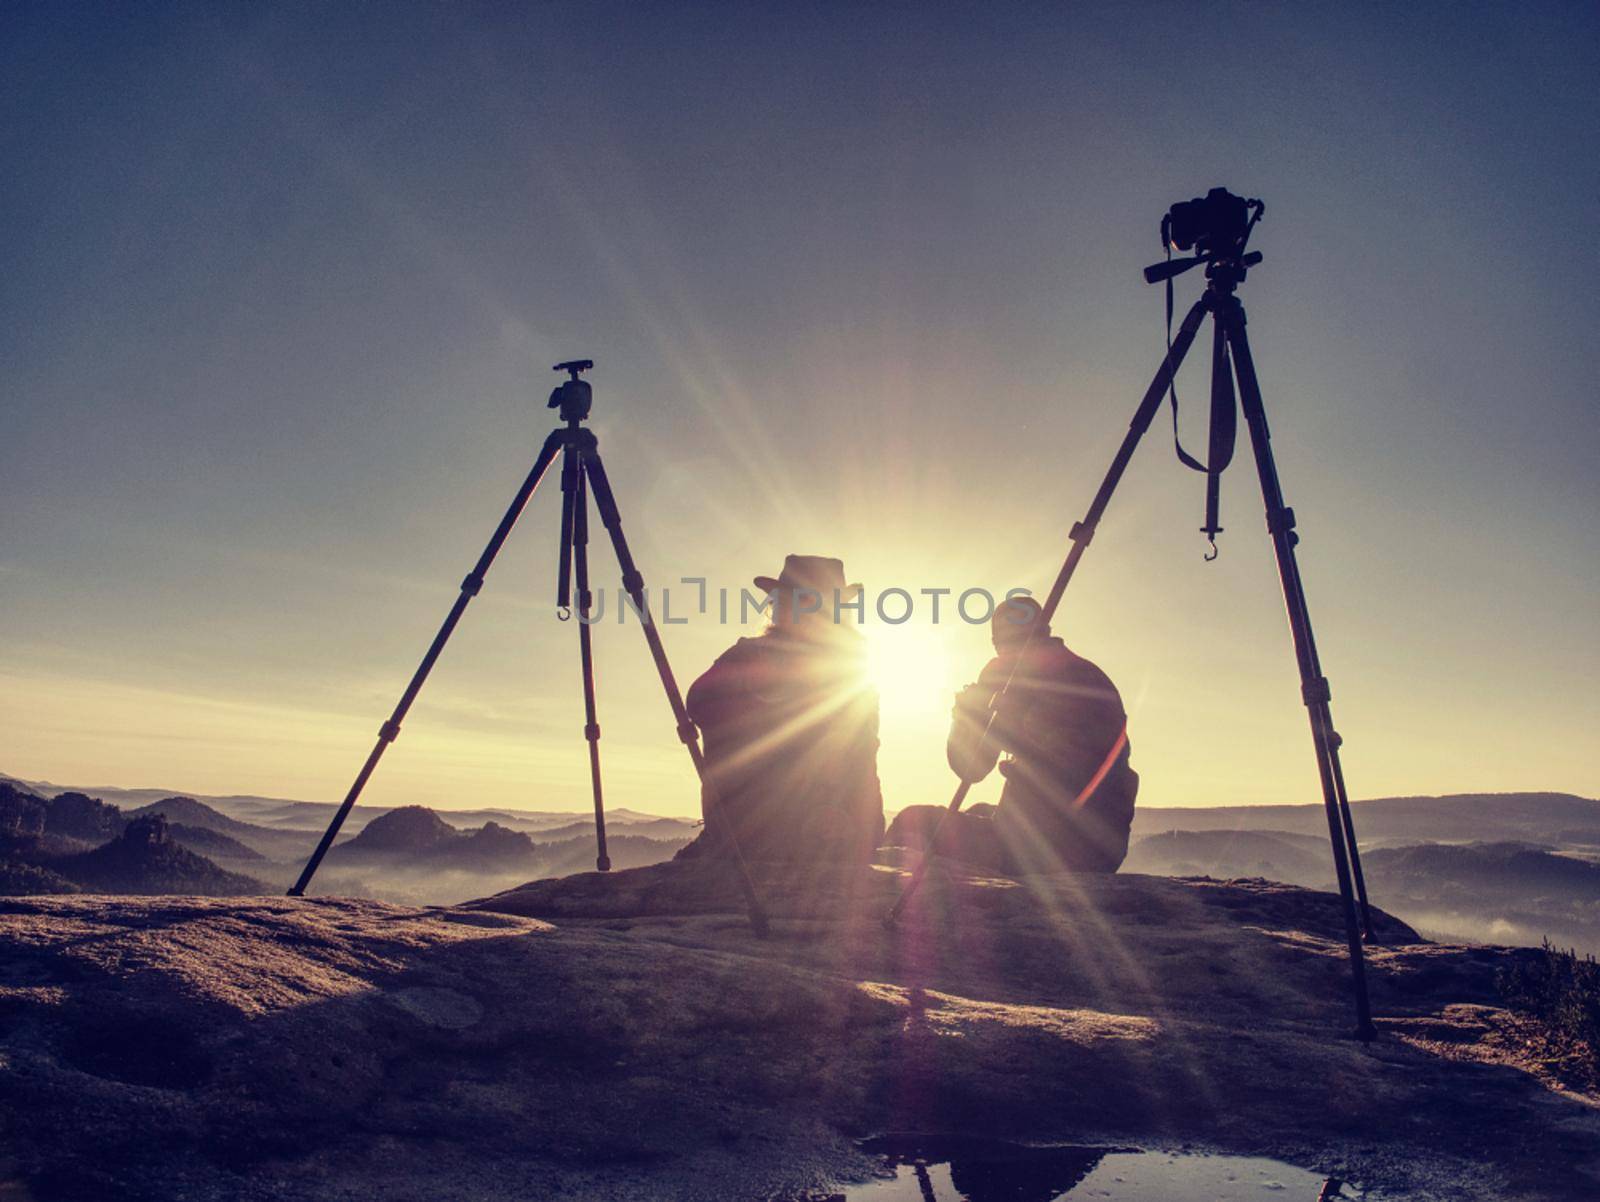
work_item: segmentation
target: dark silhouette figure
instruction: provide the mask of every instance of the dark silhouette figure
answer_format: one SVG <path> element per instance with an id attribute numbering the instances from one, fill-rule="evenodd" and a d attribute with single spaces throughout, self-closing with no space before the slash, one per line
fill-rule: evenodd
<path id="1" fill-rule="evenodd" d="M 1139 776 L 1131 767 L 1126 714 L 1116 687 L 1096 665 L 1072 651 L 1041 622 L 1042 608 L 1030 598 L 1012 598 L 1000 606 L 991 625 L 996 654 L 976 682 L 958 696 L 946 752 L 951 767 L 964 781 L 979 782 L 993 769 L 1003 750 L 1008 756 L 999 768 L 1006 781 L 998 807 L 978 804 L 951 816 L 941 837 L 940 853 L 1009 874 L 1054 871 L 1115 872 L 1126 856 Z M 889 843 L 924 847 L 944 810 L 933 806 L 913 806 L 899 814 L 889 834 Z M 984 735 L 992 700 L 997 708 L 993 723 Z"/>
<path id="2" fill-rule="evenodd" d="M 965 1202 L 1052 1202 L 1071 1192 L 1098 1167 L 1107 1150 L 1099 1148 L 1039 1149 L 1043 1155 L 1032 1157 L 1017 1156 L 1011 1159 L 953 1158 L 950 1163 L 952 1185 Z"/>
<path id="3" fill-rule="evenodd" d="M 884 819 L 876 763 L 878 740 L 878 697 L 865 678 L 862 636 L 837 620 L 837 605 L 859 593 L 860 585 L 846 585 L 841 560 L 826 557 L 789 555 L 780 577 L 757 577 L 755 583 L 773 599 L 767 629 L 758 637 L 741 639 L 693 684 L 687 696 L 687 712 L 704 736 L 703 807 L 707 831 L 680 853 L 683 857 L 720 854 L 722 824 L 730 824 L 747 859 L 867 862 L 884 832 Z"/>
<path id="4" fill-rule="evenodd" d="M 1120 1150 L 1103 1147 L 1033 1147 L 959 1134 L 940 1136 L 887 1136 L 864 1141 L 862 1149 L 882 1155 L 894 1166 L 910 1166 L 925 1202 L 939 1202 L 939 1195 L 926 1168 L 947 1163 L 956 1197 L 966 1202 L 1050 1202 L 1073 1192 L 1099 1165 L 1108 1152 Z"/>

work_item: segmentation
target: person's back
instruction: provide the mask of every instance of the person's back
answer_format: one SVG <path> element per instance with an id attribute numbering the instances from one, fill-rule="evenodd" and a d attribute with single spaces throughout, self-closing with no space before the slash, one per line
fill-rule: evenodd
<path id="1" fill-rule="evenodd" d="M 1114 872 L 1126 856 L 1138 779 L 1130 764 L 1125 711 L 1115 686 L 1095 664 L 1073 652 L 1044 625 L 1029 639 L 1028 628 L 1042 617 L 1039 605 L 1028 598 L 1009 599 L 995 615 L 993 629 L 996 657 L 958 698 L 947 749 L 951 770 L 973 783 L 986 777 L 1002 751 L 1010 754 L 1000 769 L 1006 781 L 998 807 L 959 814 L 946 835 L 945 852 L 1009 872 L 1072 870 Z M 934 817 L 915 812 L 932 807 L 907 807 L 890 833 L 918 843 Z M 984 735 L 992 699 L 998 704 L 995 720 Z"/>
<path id="2" fill-rule="evenodd" d="M 1084 871 L 1114 872 L 1126 856 L 1139 778 L 1130 765 L 1131 748 L 1126 731 L 1126 716 L 1118 691 L 1104 672 L 1054 637 L 1037 637 L 1022 651 L 1001 652 L 980 674 L 980 685 L 998 691 L 1021 654 L 991 735 L 1011 756 L 999 767 L 1006 780 L 996 816 L 1000 837 L 1015 858 L 1041 870 L 1052 866 Z"/>
<path id="3" fill-rule="evenodd" d="M 687 854 L 696 855 L 723 847 L 723 823 L 731 828 L 746 858 L 868 860 L 883 833 L 882 799 L 876 769 L 879 699 L 866 683 L 861 636 L 832 620 L 832 611 L 796 615 L 792 598 L 778 595 L 769 628 L 760 637 L 740 639 L 693 684 L 686 699 L 689 716 L 703 734 L 706 770 L 703 808 L 708 830 Z M 757 580 L 775 594 L 798 586 L 790 573 L 820 563 L 844 581 L 839 561 L 791 556 L 783 578 Z"/>

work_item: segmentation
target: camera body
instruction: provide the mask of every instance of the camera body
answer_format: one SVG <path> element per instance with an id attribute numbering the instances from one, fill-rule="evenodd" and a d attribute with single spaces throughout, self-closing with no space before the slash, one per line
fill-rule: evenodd
<path id="1" fill-rule="evenodd" d="M 1171 207 L 1162 224 L 1163 241 L 1168 242 L 1177 250 L 1207 256 L 1225 256 L 1231 251 L 1242 248 L 1250 229 L 1250 209 L 1254 203 L 1218 187 L 1210 190 L 1205 197 L 1177 203 Z"/>

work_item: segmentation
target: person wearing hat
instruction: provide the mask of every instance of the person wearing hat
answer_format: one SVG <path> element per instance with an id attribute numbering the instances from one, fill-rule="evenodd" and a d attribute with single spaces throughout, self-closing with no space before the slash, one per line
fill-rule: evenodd
<path id="1" fill-rule="evenodd" d="M 1007 873 L 1058 871 L 1114 872 L 1126 857 L 1139 775 L 1131 767 L 1126 714 L 1117 689 L 1101 668 L 1070 650 L 1043 622 L 1042 607 L 1030 597 L 1012 597 L 996 608 L 991 631 L 996 653 L 976 682 L 958 694 L 946 753 L 951 769 L 973 784 L 989 775 L 1003 751 L 1008 757 L 999 767 L 1006 780 L 998 806 L 976 805 L 954 815 L 941 838 L 940 853 Z M 901 812 L 889 834 L 889 844 L 925 846 L 943 809 L 917 805 Z M 985 735 L 991 707 L 996 717 Z"/>
<path id="2" fill-rule="evenodd" d="M 731 829 L 746 859 L 869 861 L 885 829 L 877 769 L 878 697 L 867 681 L 862 636 L 839 620 L 839 607 L 860 594 L 860 584 L 847 584 L 841 560 L 831 557 L 788 555 L 779 577 L 757 576 L 754 583 L 771 599 L 767 628 L 758 637 L 741 639 L 691 685 L 686 701 L 689 716 L 702 733 L 705 757 L 702 801 L 706 830 L 679 854 L 687 857 L 716 854 L 727 849 L 723 829 Z"/>

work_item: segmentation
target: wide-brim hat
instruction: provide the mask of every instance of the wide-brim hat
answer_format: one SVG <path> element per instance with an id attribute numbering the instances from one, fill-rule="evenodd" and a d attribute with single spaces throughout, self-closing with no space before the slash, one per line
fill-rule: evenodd
<path id="1" fill-rule="evenodd" d="M 841 559 L 830 557 L 792 554 L 787 556 L 779 577 L 759 576 L 754 578 L 755 585 L 767 594 L 782 590 L 807 590 L 824 597 L 831 596 L 837 591 L 841 598 L 853 598 L 862 591 L 861 583 L 847 583 Z"/>

